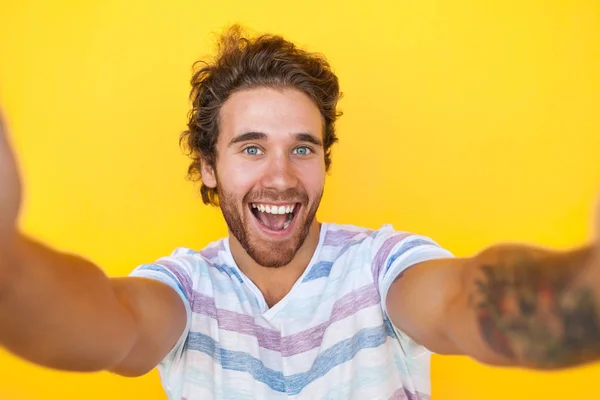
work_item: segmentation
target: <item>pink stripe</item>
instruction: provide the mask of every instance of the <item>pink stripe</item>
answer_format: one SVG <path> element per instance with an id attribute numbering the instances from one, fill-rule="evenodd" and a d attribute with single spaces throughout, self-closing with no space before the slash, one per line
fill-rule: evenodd
<path id="1" fill-rule="evenodd" d="M 324 246 L 341 246 L 354 237 L 364 232 L 359 232 L 344 230 L 337 230 L 335 231 L 328 231 L 324 240 Z"/>
<path id="2" fill-rule="evenodd" d="M 217 320 L 219 328 L 224 330 L 237 332 L 257 337 L 260 346 L 264 348 L 279 351 L 281 347 L 281 338 L 278 331 L 265 328 L 256 324 L 254 318 L 249 315 L 216 308 L 213 297 L 207 296 L 195 291 L 194 301 L 192 307 L 193 312 L 207 316 Z"/>
<path id="3" fill-rule="evenodd" d="M 310 329 L 288 336 L 282 338 L 282 356 L 289 356 L 301 353 L 312 349 L 321 346 L 324 334 L 327 328 L 334 323 L 355 314 L 362 309 L 378 304 L 381 299 L 374 285 L 368 285 L 348 294 L 336 301 L 332 309 L 331 315 L 329 320 Z"/>
<path id="4" fill-rule="evenodd" d="M 216 308 L 213 297 L 208 296 L 195 292 L 192 307 L 193 312 L 216 319 L 219 329 L 241 333 L 256 337 L 260 347 L 271 350 L 281 352 L 282 356 L 292 356 L 321 346 L 325 331 L 331 324 L 353 315 L 360 310 L 377 304 L 381 301 L 379 295 L 374 285 L 367 285 L 342 297 L 334 303 L 329 320 L 310 329 L 288 336 L 282 337 L 278 331 L 265 328 L 256 324 L 254 318 L 249 315 Z"/>
<path id="5" fill-rule="evenodd" d="M 389 399 L 390 400 L 429 400 L 431 396 L 418 392 L 413 393 L 403 388 L 399 388 L 401 389 L 396 390 Z"/>
<path id="6" fill-rule="evenodd" d="M 219 241 L 218 244 L 212 247 L 206 248 L 200 251 L 199 253 L 205 258 L 209 260 L 211 260 L 217 257 L 219 252 L 223 250 L 224 250 L 224 245 L 223 240 L 227 240 L 225 239 Z"/>
<path id="7" fill-rule="evenodd" d="M 380 273 L 383 266 L 393 248 L 401 241 L 408 237 L 412 235 L 411 233 L 399 233 L 387 239 L 378 251 L 373 261 L 372 266 L 372 271 L 374 282 L 378 282 Z"/>

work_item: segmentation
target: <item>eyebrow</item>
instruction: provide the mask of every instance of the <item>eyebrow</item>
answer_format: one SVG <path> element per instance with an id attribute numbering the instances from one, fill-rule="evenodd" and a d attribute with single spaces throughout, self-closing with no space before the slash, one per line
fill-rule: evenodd
<path id="1" fill-rule="evenodd" d="M 323 145 L 321 139 L 318 138 L 313 135 L 306 133 L 296 133 L 295 136 L 297 141 L 310 143 L 316 146 L 318 146 L 322 147 Z"/>
<path id="2" fill-rule="evenodd" d="M 266 140 L 268 137 L 268 135 L 262 132 L 253 131 L 249 131 L 239 135 L 235 137 L 230 141 L 229 146 L 231 146 L 237 143 L 249 141 L 253 141 Z M 297 141 L 310 143 L 316 146 L 323 146 L 322 141 L 318 138 L 308 133 L 297 133 L 294 135 Z"/>
<path id="3" fill-rule="evenodd" d="M 267 135 L 264 133 L 260 132 L 250 131 L 251 132 L 246 132 L 235 137 L 230 141 L 229 146 L 231 146 L 237 143 L 248 141 L 264 140 L 267 139 Z"/>

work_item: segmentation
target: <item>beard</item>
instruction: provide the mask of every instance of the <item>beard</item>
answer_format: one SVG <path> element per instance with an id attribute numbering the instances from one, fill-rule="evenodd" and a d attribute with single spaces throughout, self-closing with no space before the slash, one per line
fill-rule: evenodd
<path id="1" fill-rule="evenodd" d="M 217 189 L 220 207 L 229 230 L 249 256 L 259 265 L 269 268 L 278 268 L 289 264 L 305 241 L 315 216 L 323 194 L 322 189 L 308 210 L 304 210 L 309 206 L 308 196 L 305 192 L 294 189 L 289 189 L 284 192 L 278 192 L 270 190 L 253 190 L 249 192 L 241 199 L 236 195 L 223 191 L 218 184 Z M 251 222 L 246 219 L 256 217 L 250 212 L 244 212 L 244 208 L 252 202 L 268 202 L 287 201 L 300 203 L 301 207 L 294 215 L 293 230 L 292 236 L 281 241 L 268 241 L 261 238 L 251 227 Z"/>

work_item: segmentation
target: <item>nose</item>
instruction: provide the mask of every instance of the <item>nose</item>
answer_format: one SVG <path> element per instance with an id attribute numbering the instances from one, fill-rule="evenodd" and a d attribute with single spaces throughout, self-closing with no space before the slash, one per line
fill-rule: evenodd
<path id="1" fill-rule="evenodd" d="M 267 161 L 266 169 L 262 181 L 263 188 L 271 188 L 281 192 L 297 186 L 298 181 L 295 168 L 290 157 L 285 154 L 272 154 L 270 158 Z"/>

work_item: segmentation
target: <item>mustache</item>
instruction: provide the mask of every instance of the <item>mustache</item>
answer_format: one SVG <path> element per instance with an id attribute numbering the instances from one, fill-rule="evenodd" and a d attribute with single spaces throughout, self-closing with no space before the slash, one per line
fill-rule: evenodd
<path id="1" fill-rule="evenodd" d="M 258 189 L 258 190 L 249 192 L 245 197 L 244 202 L 256 202 L 260 201 L 273 202 L 297 202 L 303 204 L 308 203 L 308 195 L 304 192 L 294 188 L 289 188 L 282 192 L 280 191 L 269 189 Z"/>

